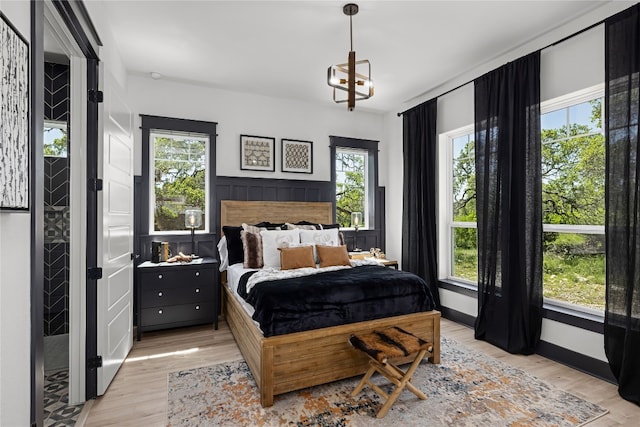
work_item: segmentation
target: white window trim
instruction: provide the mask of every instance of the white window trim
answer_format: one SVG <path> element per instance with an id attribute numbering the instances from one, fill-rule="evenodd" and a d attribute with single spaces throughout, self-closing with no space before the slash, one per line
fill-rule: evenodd
<path id="1" fill-rule="evenodd" d="M 452 280 L 477 286 L 476 283 L 457 277 L 451 276 L 453 251 L 452 238 L 452 232 L 453 228 L 477 228 L 476 223 L 470 222 L 462 222 L 452 221 L 453 215 L 453 140 L 458 137 L 465 135 L 474 133 L 474 123 L 441 134 L 439 135 L 437 155 L 438 161 L 438 179 L 440 192 L 439 193 L 437 211 L 438 209 L 438 218 L 445 219 L 438 221 L 438 278 Z"/>
<path id="2" fill-rule="evenodd" d="M 149 131 L 149 169 L 150 173 L 149 186 L 149 235 L 181 235 L 191 231 L 187 230 L 157 231 L 154 230 L 155 200 L 155 138 L 160 137 L 174 138 L 178 137 L 182 137 L 186 139 L 193 139 L 205 141 L 205 212 L 211 212 L 211 206 L 209 198 L 210 172 L 210 139 L 208 135 L 198 133 L 184 132 L 180 132 L 168 130 L 154 130 Z M 204 234 L 209 233 L 209 220 L 204 220 L 202 229 L 195 230 L 195 234 Z"/>
<path id="3" fill-rule="evenodd" d="M 541 115 L 560 109 L 591 100 L 595 98 L 604 97 L 604 91 L 605 87 L 604 82 L 584 89 L 544 101 L 540 105 Z"/>

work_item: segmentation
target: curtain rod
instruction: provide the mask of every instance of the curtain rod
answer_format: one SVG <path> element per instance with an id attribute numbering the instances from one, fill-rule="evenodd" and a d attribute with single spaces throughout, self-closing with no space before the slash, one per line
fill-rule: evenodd
<path id="1" fill-rule="evenodd" d="M 539 49 L 541 51 L 554 46 L 574 37 L 579 35 L 596 27 L 604 23 L 608 17 L 589 26 L 571 34 L 557 41 L 550 44 Z M 438 98 L 446 95 L 472 82 L 476 79 L 472 79 L 455 87 L 444 92 L 430 99 Z M 422 103 L 397 113 L 398 118 L 399 117 L 416 107 L 422 104 Z"/>

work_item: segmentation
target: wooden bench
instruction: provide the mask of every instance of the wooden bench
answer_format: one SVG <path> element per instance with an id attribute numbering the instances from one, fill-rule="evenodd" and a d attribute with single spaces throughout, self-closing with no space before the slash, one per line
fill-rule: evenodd
<path id="1" fill-rule="evenodd" d="M 386 400 L 377 414 L 377 418 L 383 418 L 405 387 L 422 400 L 428 399 L 426 395 L 410 382 L 413 374 L 426 354 L 433 351 L 433 344 L 425 341 L 414 335 L 398 327 L 394 326 L 383 330 L 361 335 L 352 335 L 349 340 L 353 347 L 367 354 L 370 359 L 370 368 L 350 395 L 356 396 L 367 384 Z M 380 387 L 370 381 L 371 376 L 377 371 L 396 386 L 391 394 L 387 395 Z M 415 355 L 408 369 L 404 371 L 389 361 L 391 359 L 404 358 Z"/>

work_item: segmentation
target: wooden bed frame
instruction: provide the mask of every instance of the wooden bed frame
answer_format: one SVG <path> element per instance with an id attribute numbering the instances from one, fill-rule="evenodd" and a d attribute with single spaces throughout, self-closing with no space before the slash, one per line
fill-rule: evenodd
<path id="1" fill-rule="evenodd" d="M 433 342 L 433 351 L 427 355 L 431 363 L 440 363 L 440 311 L 422 312 L 265 338 L 228 287 L 224 285 L 224 313 L 227 322 L 260 390 L 260 400 L 263 407 L 273 406 L 274 396 L 291 391 L 326 383 L 362 374 L 368 370 L 368 358 L 350 346 L 347 339 L 353 334 L 369 333 L 374 330 L 396 325 L 428 341 Z M 333 222 L 332 204 L 323 202 L 269 202 L 221 201 L 221 225 L 239 225 L 244 222 L 252 224 L 263 221 L 276 223 L 306 221 L 328 224 Z"/>

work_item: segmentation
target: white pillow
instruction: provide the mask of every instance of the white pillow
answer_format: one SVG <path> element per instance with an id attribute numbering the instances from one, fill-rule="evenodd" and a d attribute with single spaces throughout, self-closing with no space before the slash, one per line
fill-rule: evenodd
<path id="1" fill-rule="evenodd" d="M 262 239 L 264 267 L 280 268 L 280 252 L 277 248 L 284 247 L 300 246 L 300 230 L 294 229 L 296 230 L 271 230 L 261 231 L 260 234 Z"/>
<path id="2" fill-rule="evenodd" d="M 336 229 L 312 230 L 300 230 L 300 240 L 301 244 L 314 244 L 314 257 L 317 263 L 319 262 L 315 245 L 332 246 L 340 246 L 339 235 L 339 229 L 335 228 Z"/>
<path id="3" fill-rule="evenodd" d="M 225 271 L 228 267 L 228 253 L 226 236 L 222 236 L 222 237 L 217 246 L 220 256 L 220 261 L 219 270 L 220 272 Z"/>

